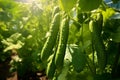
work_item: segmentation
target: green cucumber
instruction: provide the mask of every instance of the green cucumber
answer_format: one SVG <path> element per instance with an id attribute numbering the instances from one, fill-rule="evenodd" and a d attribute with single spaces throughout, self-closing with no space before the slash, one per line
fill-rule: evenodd
<path id="1" fill-rule="evenodd" d="M 59 36 L 60 34 L 59 39 L 58 46 L 55 58 L 55 62 L 56 68 L 62 68 L 65 54 L 67 41 L 68 40 L 69 30 L 69 19 L 67 15 L 62 17 L 64 18 L 63 19 L 61 23 L 60 29 L 60 33 Z"/>
<path id="2" fill-rule="evenodd" d="M 55 59 L 54 55 L 50 61 L 49 62 L 47 66 L 46 73 L 46 74 L 49 79 L 52 79 L 54 76 L 56 67 L 55 64 L 54 60 L 55 62 L 54 58 Z"/>
<path id="3" fill-rule="evenodd" d="M 52 13 L 52 19 L 55 15 L 55 14 L 59 12 L 60 10 L 58 6 L 55 6 Z"/>
<path id="4" fill-rule="evenodd" d="M 94 46 L 97 54 L 98 64 L 102 72 L 104 70 L 106 61 L 105 56 L 106 58 L 105 53 L 105 46 L 103 42 L 103 40 L 101 35 L 102 31 L 102 19 L 103 19 L 101 14 L 99 13 L 97 13 L 96 16 L 95 20 L 91 20 L 89 23 L 89 27 L 91 28 L 93 41 L 94 42 Z"/>
<path id="5" fill-rule="evenodd" d="M 41 60 L 43 61 L 47 61 L 47 60 L 51 54 L 55 44 L 59 30 L 60 22 L 60 14 L 59 13 L 55 14 L 55 15 L 50 26 L 50 32 L 49 30 L 50 34 L 47 39 L 44 45 L 40 55 L 41 55 Z"/>

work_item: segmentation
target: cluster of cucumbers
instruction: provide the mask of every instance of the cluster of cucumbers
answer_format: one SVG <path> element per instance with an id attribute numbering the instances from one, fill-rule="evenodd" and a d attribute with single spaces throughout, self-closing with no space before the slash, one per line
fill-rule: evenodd
<path id="1" fill-rule="evenodd" d="M 62 69 L 65 55 L 67 42 L 68 41 L 69 29 L 69 17 L 66 12 L 63 12 L 59 10 L 59 7 L 55 7 L 55 8 L 52 14 L 52 18 L 53 18 L 51 22 L 49 33 L 49 35 L 46 40 L 46 42 L 45 42 L 42 50 L 41 51 L 40 57 L 43 62 L 46 63 L 47 63 L 46 72 L 47 77 L 50 79 L 52 79 L 57 71 L 61 70 Z M 92 39 L 94 43 L 94 47 L 96 51 L 98 61 L 98 65 L 101 70 L 103 70 L 105 66 L 105 46 L 103 42 L 102 35 L 101 37 L 102 33 L 103 17 L 101 13 L 97 13 L 91 17 L 94 17 L 90 20 L 89 24 L 89 28 L 91 32 L 92 36 Z"/>
<path id="2" fill-rule="evenodd" d="M 67 41 L 68 40 L 69 30 L 69 18 L 65 12 L 63 12 L 61 13 L 59 9 L 59 7 L 55 7 L 54 12 L 53 10 L 52 16 L 53 18 L 50 26 L 49 35 L 46 40 L 46 42 L 45 42 L 42 50 L 41 51 L 40 57 L 41 59 L 44 63 L 47 62 L 46 74 L 49 79 L 52 79 L 56 71 L 56 70 L 60 70 L 61 67 L 62 69 L 65 54 Z M 52 56 L 50 59 L 51 54 Z"/>

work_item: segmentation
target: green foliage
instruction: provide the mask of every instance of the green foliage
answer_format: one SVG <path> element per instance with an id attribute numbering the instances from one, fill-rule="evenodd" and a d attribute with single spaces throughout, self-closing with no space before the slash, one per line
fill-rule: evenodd
<path id="1" fill-rule="evenodd" d="M 67 11 L 65 12 L 70 12 L 70 10 L 74 7 L 77 2 L 77 0 L 69 0 L 69 2 L 66 0 L 59 0 L 59 4 L 62 10 Z M 66 3 L 67 3 L 67 4 L 66 5 Z"/>
<path id="2" fill-rule="evenodd" d="M 106 8 L 106 10 L 104 11 L 102 11 L 103 17 L 103 19 L 104 25 L 108 19 L 112 16 L 114 15 L 115 11 L 114 12 L 113 8 Z"/>
<path id="3" fill-rule="evenodd" d="M 103 0 L 36 0 L 30 4 L 30 1 L 10 0 L 0 0 L 0 71 L 2 63 L 11 64 L 10 72 L 14 71 L 18 71 L 18 77 L 22 78 L 27 75 L 28 72 L 36 73 L 39 71 L 45 73 L 47 77 L 51 80 L 119 80 L 119 74 L 120 58 L 119 60 L 120 52 L 120 11 L 108 6 Z M 111 0 L 115 3 L 119 2 L 119 0 Z M 27 78 L 23 80 L 28 80 Z"/>
<path id="4" fill-rule="evenodd" d="M 28 4 L 20 2 L 19 2 L 12 0 L 0 0 L 0 42 L 1 45 L 0 50 L 1 50 L 0 55 L 0 64 L 7 60 L 12 54 L 12 50 L 15 49 L 17 53 L 16 55 L 20 58 L 20 61 L 18 61 L 12 60 L 10 64 L 12 66 L 10 70 L 17 70 L 20 77 L 23 77 L 25 74 L 26 73 L 30 71 L 36 72 L 38 71 L 42 71 L 45 67 L 39 58 L 40 50 L 41 50 L 44 43 L 44 41 L 46 38 L 44 37 L 49 27 L 48 26 L 48 25 L 50 22 L 48 18 L 50 10 L 48 9 L 47 8 L 44 12 L 43 9 L 43 8 L 39 8 L 40 4 L 32 4 L 28 3 Z M 44 7 L 44 8 L 45 9 L 48 6 Z M 49 8 L 51 7 L 48 4 Z M 28 67 L 29 65 L 29 69 Z M 35 9 L 32 9 L 33 8 Z"/>
<path id="5" fill-rule="evenodd" d="M 24 39 L 20 33 L 16 33 L 10 36 L 10 37 L 5 40 L 3 38 L 2 43 L 7 46 L 4 50 L 4 52 L 8 52 L 6 51 L 14 49 L 19 49 L 25 44 L 22 42 L 20 42 L 24 40 Z"/>
<path id="6" fill-rule="evenodd" d="M 116 31 L 117 32 L 114 32 L 111 36 L 111 37 L 113 40 L 114 41 L 118 43 L 120 42 L 120 36 L 119 38 L 120 34 L 120 26 L 119 26 Z"/>
<path id="7" fill-rule="evenodd" d="M 120 0 L 111 0 L 114 2 L 112 3 L 116 3 Z"/>
<path id="8" fill-rule="evenodd" d="M 102 1 L 103 0 L 96 0 L 98 1 L 94 0 L 89 1 L 91 0 L 79 0 L 79 7 L 81 10 L 81 11 L 85 12 L 93 10 L 98 8 L 100 5 Z"/>

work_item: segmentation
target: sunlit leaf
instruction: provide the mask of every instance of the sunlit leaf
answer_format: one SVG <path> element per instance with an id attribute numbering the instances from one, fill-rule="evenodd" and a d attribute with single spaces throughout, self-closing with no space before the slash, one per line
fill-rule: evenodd
<path id="1" fill-rule="evenodd" d="M 4 49 L 4 53 L 5 52 L 9 50 L 15 49 L 19 49 L 25 44 L 20 41 L 19 40 L 17 44 L 12 44 L 8 46 L 8 47 Z"/>
<path id="2" fill-rule="evenodd" d="M 75 5 L 77 1 L 78 0 L 59 0 L 59 4 L 62 9 L 67 12 L 69 12 Z"/>
<path id="3" fill-rule="evenodd" d="M 85 12 L 93 10 L 98 8 L 100 5 L 102 1 L 103 0 L 79 0 L 79 7 L 81 10 L 81 11 Z"/>
<path id="4" fill-rule="evenodd" d="M 2 43 L 7 46 L 6 47 L 4 50 L 4 52 L 8 52 L 6 51 L 14 49 L 19 49 L 25 44 L 19 40 L 22 40 L 23 39 L 22 35 L 20 33 L 16 33 L 12 35 L 8 38 L 7 39 L 3 39 L 2 42 Z"/>
<path id="5" fill-rule="evenodd" d="M 106 11 L 102 11 L 103 17 L 103 21 L 105 24 L 107 20 L 111 18 L 110 17 L 114 15 L 115 11 L 111 8 L 107 8 Z"/>
<path id="6" fill-rule="evenodd" d="M 7 28 L 7 27 L 4 22 L 0 22 L 0 30 L 5 31 L 9 30 Z"/>
<path id="7" fill-rule="evenodd" d="M 3 39 L 2 42 L 4 44 L 10 46 L 8 45 L 12 45 L 12 43 L 7 41 Z"/>
<path id="8" fill-rule="evenodd" d="M 16 6 L 17 5 L 15 1 L 13 0 L 0 0 L 0 7 L 1 7 L 5 10 L 11 9 L 12 8 Z"/>

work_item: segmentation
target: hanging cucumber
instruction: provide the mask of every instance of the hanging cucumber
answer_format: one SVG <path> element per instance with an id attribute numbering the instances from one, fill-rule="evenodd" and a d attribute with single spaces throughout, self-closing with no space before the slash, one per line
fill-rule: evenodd
<path id="1" fill-rule="evenodd" d="M 48 32 L 50 32 L 49 36 L 46 41 L 41 52 L 41 60 L 43 61 L 47 61 L 48 58 L 51 54 L 56 41 L 58 32 L 59 31 L 60 21 L 60 14 L 58 13 L 56 13 L 54 17 L 50 26 L 50 31 Z"/>
<path id="2" fill-rule="evenodd" d="M 62 68 L 65 54 L 67 41 L 68 40 L 69 28 L 69 19 L 67 15 L 63 15 L 63 19 L 61 23 L 60 30 L 60 34 L 58 46 L 55 58 L 55 64 L 57 69 L 58 69 Z"/>
<path id="3" fill-rule="evenodd" d="M 92 36 L 94 44 L 95 49 L 97 54 L 98 64 L 102 72 L 105 66 L 106 61 L 105 56 L 105 46 L 103 42 L 103 40 L 101 36 L 102 29 L 102 25 L 103 21 L 102 22 L 103 19 L 102 14 L 98 13 L 95 15 L 95 19 L 90 21 L 89 23 L 89 27 L 92 33 Z"/>
<path id="4" fill-rule="evenodd" d="M 57 49 L 57 46 L 59 45 L 55 45 L 54 53 L 49 57 L 48 61 L 49 61 L 47 65 L 46 72 L 46 76 L 47 74 L 48 79 L 53 80 L 53 79 L 55 75 L 56 68 L 55 61 L 55 57 Z M 57 39 L 58 41 L 58 38 Z"/>
<path id="5" fill-rule="evenodd" d="M 46 73 L 47 77 L 50 79 L 52 79 L 54 77 L 56 66 L 55 65 L 55 61 L 54 63 L 55 59 L 54 61 L 55 57 L 54 54 L 52 58 L 50 61 L 47 66 Z"/>

